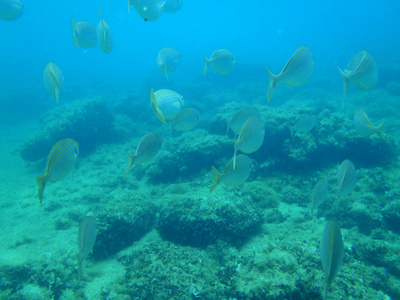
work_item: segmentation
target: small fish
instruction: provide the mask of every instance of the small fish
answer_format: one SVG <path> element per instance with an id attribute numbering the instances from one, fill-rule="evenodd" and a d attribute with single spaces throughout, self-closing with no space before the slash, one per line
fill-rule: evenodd
<path id="1" fill-rule="evenodd" d="M 140 16 L 146 21 L 154 21 L 158 19 L 161 15 L 163 11 L 163 7 L 166 2 L 166 0 L 128 0 L 127 2 L 128 6 L 128 10 L 130 14 L 130 5 L 134 5 Z"/>
<path id="2" fill-rule="evenodd" d="M 292 136 L 293 136 L 293 132 L 300 132 L 305 133 L 311 131 L 315 126 L 317 122 L 317 118 L 314 116 L 306 116 L 301 119 L 292 127 L 290 127 L 291 135 Z"/>
<path id="3" fill-rule="evenodd" d="M 241 130 L 244 124 L 247 120 L 248 118 L 253 117 L 253 116 L 258 118 L 261 119 L 261 117 L 258 111 L 254 109 L 250 108 L 245 108 L 236 113 L 230 121 L 228 122 L 226 136 L 228 132 L 230 128 L 235 134 L 235 136 L 240 133 Z"/>
<path id="4" fill-rule="evenodd" d="M 83 21 L 75 22 L 75 21 L 72 17 L 71 22 L 73 34 L 73 38 L 75 46 L 78 48 L 79 46 L 87 49 L 95 47 L 98 43 L 97 38 L 97 30 L 95 26 L 87 22 Z"/>
<path id="5" fill-rule="evenodd" d="M 91 253 L 96 240 L 96 236 L 97 232 L 96 227 L 96 219 L 92 216 L 87 216 L 83 221 L 80 226 L 78 234 L 78 240 L 79 254 L 77 255 L 78 263 L 78 280 L 80 280 L 82 273 L 82 265 L 87 256 Z"/>
<path id="6" fill-rule="evenodd" d="M 360 109 L 355 112 L 353 119 L 354 125 L 357 132 L 362 136 L 368 138 L 372 135 L 375 134 L 379 134 L 382 139 L 386 142 L 388 142 L 382 131 L 383 123 L 383 122 L 377 126 L 374 126 L 369 119 L 366 113 L 363 109 L 360 108 Z"/>
<path id="7" fill-rule="evenodd" d="M 343 107 L 348 88 L 351 84 L 355 84 L 359 88 L 366 91 L 373 89 L 376 85 L 378 80 L 378 69 L 375 61 L 373 57 L 369 53 L 364 50 L 362 50 L 355 55 L 350 61 L 345 69 L 343 70 L 338 66 L 337 66 L 343 78 L 344 93 L 343 96 Z"/>
<path id="8" fill-rule="evenodd" d="M 24 10 L 24 5 L 18 0 L 0 0 L 0 19 L 8 21 L 12 21 L 18 19 L 22 14 Z"/>
<path id="9" fill-rule="evenodd" d="M 234 144 L 234 153 L 233 166 L 233 170 L 235 170 L 236 164 L 236 154 L 239 150 L 244 153 L 252 153 L 258 150 L 261 146 L 263 142 L 265 133 L 265 129 L 264 124 L 260 118 L 254 117 L 250 117 L 245 122 L 237 139 Z"/>
<path id="10" fill-rule="evenodd" d="M 338 171 L 338 196 L 350 194 L 354 189 L 356 185 L 357 179 L 357 173 L 355 168 L 352 162 L 351 161 L 346 159 L 340 165 Z"/>
<path id="11" fill-rule="evenodd" d="M 181 9 L 183 6 L 182 0 L 167 0 L 163 6 L 162 8 L 164 12 L 173 13 Z"/>
<path id="12" fill-rule="evenodd" d="M 178 66 L 180 62 L 182 55 L 179 51 L 173 48 L 168 47 L 161 49 L 158 54 L 157 63 L 159 69 L 162 74 L 166 75 L 168 81 L 169 81 L 168 74 L 174 71 Z"/>
<path id="13" fill-rule="evenodd" d="M 312 201 L 311 206 L 311 214 L 313 213 L 313 209 L 317 208 L 326 201 L 328 193 L 328 180 L 327 178 L 323 178 L 318 181 L 314 187 L 311 198 Z"/>
<path id="14" fill-rule="evenodd" d="M 214 181 L 210 189 L 210 194 L 221 181 L 227 185 L 236 185 L 244 183 L 247 180 L 251 170 L 252 162 L 250 158 L 245 155 L 241 154 L 236 157 L 236 168 L 233 168 L 233 160 L 232 158 L 221 175 L 214 166 L 212 169 L 213 174 L 214 178 Z"/>
<path id="15" fill-rule="evenodd" d="M 100 21 L 98 23 L 96 31 L 98 43 L 101 49 L 104 53 L 109 53 L 112 51 L 113 47 L 113 36 L 110 28 L 108 24 L 104 21 L 101 10 L 101 7 L 99 6 Z"/>
<path id="16" fill-rule="evenodd" d="M 44 176 L 37 176 L 36 180 L 38 187 L 38 196 L 41 204 L 42 202 L 44 189 L 47 182 L 52 182 L 54 183 L 62 179 L 72 171 L 75 166 L 79 153 L 79 143 L 71 139 L 68 138 L 58 141 L 52 148 L 48 157 L 48 158 Z"/>
<path id="17" fill-rule="evenodd" d="M 166 124 L 165 118 L 162 111 L 158 108 L 158 106 L 156 98 L 153 87 L 151 90 L 151 104 L 152 108 L 154 111 L 159 120 L 164 124 Z"/>
<path id="18" fill-rule="evenodd" d="M 222 75 L 226 75 L 230 73 L 233 69 L 235 65 L 237 60 L 233 53 L 231 51 L 224 49 L 219 49 L 214 52 L 209 59 L 203 54 L 203 55 L 205 62 L 204 75 L 205 77 L 208 69 L 209 65 L 213 71 L 217 73 Z"/>
<path id="19" fill-rule="evenodd" d="M 143 137 L 139 143 L 136 150 L 135 155 L 128 151 L 130 159 L 128 166 L 125 173 L 125 177 L 127 176 L 132 167 L 134 163 L 141 165 L 146 163 L 150 161 L 157 155 L 161 148 L 163 140 L 159 134 L 153 132 L 150 132 Z"/>
<path id="20" fill-rule="evenodd" d="M 173 120 L 178 114 L 181 110 L 184 103 L 183 96 L 176 92 L 168 89 L 161 89 L 155 92 L 154 93 L 154 94 L 157 104 L 158 109 L 161 110 L 165 120 Z"/>
<path id="21" fill-rule="evenodd" d="M 200 112 L 197 110 L 193 108 L 185 108 L 180 111 L 171 124 L 171 132 L 173 128 L 177 131 L 189 131 L 193 129 L 199 122 L 200 118 Z"/>
<path id="22" fill-rule="evenodd" d="M 344 247 L 341 232 L 339 226 L 336 222 L 331 220 L 332 221 L 328 221 L 324 230 L 320 246 L 320 254 L 321 260 L 325 275 L 325 279 L 324 298 L 326 300 L 328 291 L 332 284 L 343 263 L 344 253 Z"/>
<path id="23" fill-rule="evenodd" d="M 49 62 L 46 66 L 44 70 L 43 78 L 44 80 L 45 86 L 48 92 L 56 96 L 56 103 L 60 102 L 59 101 L 59 94 L 63 87 L 64 79 L 61 69 L 55 64 L 53 62 Z"/>
<path id="24" fill-rule="evenodd" d="M 267 95 L 268 102 L 270 102 L 273 93 L 276 87 L 281 83 L 283 83 L 291 87 L 299 86 L 305 84 L 310 78 L 313 72 L 314 64 L 313 54 L 309 48 L 305 46 L 300 46 L 293 54 L 288 61 L 285 66 L 279 74 L 275 75 L 266 67 L 268 73 L 269 81 L 269 85 Z"/>

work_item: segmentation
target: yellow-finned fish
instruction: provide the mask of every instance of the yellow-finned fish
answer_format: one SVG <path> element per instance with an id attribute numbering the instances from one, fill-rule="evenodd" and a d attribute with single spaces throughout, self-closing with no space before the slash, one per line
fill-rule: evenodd
<path id="1" fill-rule="evenodd" d="M 236 154 L 239 150 L 245 153 L 252 153 L 258 150 L 261 146 L 263 142 L 265 134 L 265 130 L 264 123 L 259 118 L 255 117 L 250 117 L 245 122 L 237 139 L 234 144 L 233 170 L 235 170 L 236 162 Z"/>
<path id="2" fill-rule="evenodd" d="M 363 109 L 360 108 L 360 109 L 356 111 L 353 118 L 353 122 L 356 130 L 360 135 L 367 138 L 374 134 L 379 134 L 382 139 L 386 142 L 388 142 L 382 131 L 383 126 L 383 122 L 376 126 L 373 125 L 369 119 L 366 113 Z"/>
<path id="3" fill-rule="evenodd" d="M 154 111 L 159 120 L 164 124 L 166 124 L 165 118 L 162 111 L 158 108 L 158 106 L 154 90 L 152 87 L 151 92 L 151 104 L 152 108 Z"/>
<path id="4" fill-rule="evenodd" d="M 154 95 L 157 103 L 157 107 L 161 110 L 166 121 L 167 120 L 173 120 L 178 114 L 181 110 L 184 103 L 183 96 L 182 96 L 178 93 L 172 90 L 166 89 L 161 89 L 154 92 Z"/>
<path id="5" fill-rule="evenodd" d="M 78 261 L 78 280 L 80 280 L 82 275 L 82 265 L 87 256 L 91 253 L 96 240 L 97 231 L 96 228 L 97 223 L 95 217 L 91 216 L 87 216 L 80 225 L 78 233 L 78 240 L 79 254 L 77 255 Z"/>
<path id="6" fill-rule="evenodd" d="M 173 72 L 178 66 L 180 62 L 182 55 L 179 51 L 173 48 L 167 47 L 160 50 L 157 57 L 157 64 L 159 69 L 162 74 L 166 76 L 166 77 L 169 82 L 169 79 L 168 74 Z"/>
<path id="7" fill-rule="evenodd" d="M 197 110 L 193 108 L 185 108 L 180 111 L 171 124 L 171 132 L 173 128 L 177 131 L 187 131 L 191 130 L 199 123 L 200 117 L 200 112 Z"/>
<path id="8" fill-rule="evenodd" d="M 223 75 L 226 75 L 230 73 L 233 69 L 235 65 L 237 60 L 234 54 L 230 51 L 226 49 L 219 49 L 214 52 L 209 59 L 203 54 L 204 59 L 205 61 L 204 76 L 206 76 L 207 71 L 209 66 L 210 66 L 212 70 L 216 73 Z"/>
<path id="9" fill-rule="evenodd" d="M 346 159 L 340 165 L 338 171 L 338 186 L 337 188 L 338 196 L 346 195 L 351 193 L 354 189 L 356 185 L 357 181 L 357 172 L 355 168 L 355 167 L 351 161 Z"/>
<path id="10" fill-rule="evenodd" d="M 236 157 L 236 169 L 233 168 L 233 160 L 232 158 L 221 175 L 215 167 L 212 167 L 212 171 L 214 176 L 214 181 L 210 189 L 210 194 L 221 181 L 227 185 L 236 185 L 244 183 L 247 179 L 250 173 L 252 164 L 251 160 L 248 156 L 241 154 Z"/>
<path id="11" fill-rule="evenodd" d="M 100 21 L 99 22 L 96 31 L 98 43 L 103 52 L 108 53 L 112 52 L 113 46 L 113 36 L 110 28 L 108 24 L 104 21 L 101 10 L 101 7 L 99 6 Z"/>
<path id="12" fill-rule="evenodd" d="M 375 61 L 371 54 L 364 50 L 362 50 L 355 55 L 349 62 L 347 66 L 344 70 L 341 69 L 337 66 L 342 76 L 343 80 L 344 91 L 343 98 L 343 107 L 348 88 L 352 83 L 362 90 L 368 91 L 372 89 L 376 86 L 378 79 L 378 69 Z"/>
<path id="13" fill-rule="evenodd" d="M 64 79 L 61 69 L 55 64 L 53 62 L 49 62 L 46 66 L 44 70 L 43 77 L 45 86 L 48 92 L 54 95 L 55 95 L 57 104 L 59 101 L 59 94 L 63 87 Z"/>
<path id="14" fill-rule="evenodd" d="M 71 23 L 73 34 L 73 40 L 76 47 L 82 47 L 87 49 L 95 47 L 98 43 L 97 38 L 97 31 L 96 27 L 92 24 L 88 22 L 84 21 L 75 22 L 75 21 L 72 17 L 71 22 Z"/>
<path id="15" fill-rule="evenodd" d="M 285 66 L 279 74 L 275 75 L 266 67 L 268 73 L 269 81 L 269 85 L 267 95 L 268 102 L 270 102 L 273 93 L 276 87 L 281 83 L 283 83 L 291 87 L 299 86 L 305 84 L 310 78 L 313 72 L 314 64 L 313 54 L 309 48 L 305 46 L 300 46 L 293 54 L 288 61 Z"/>
<path id="16" fill-rule="evenodd" d="M 36 180 L 38 187 L 38 196 L 41 204 L 42 202 L 44 189 L 47 182 L 52 182 L 54 183 L 62 179 L 72 171 L 75 166 L 79 153 L 79 143 L 72 139 L 66 138 L 56 143 L 52 148 L 48 157 L 46 168 L 43 176 L 37 176 Z"/>
<path id="17" fill-rule="evenodd" d="M 0 18 L 1 20 L 12 21 L 18 19 L 22 14 L 24 10 L 24 5 L 18 0 L 0 0 Z"/>
<path id="18" fill-rule="evenodd" d="M 130 12 L 130 5 L 134 5 L 135 8 L 138 12 L 141 17 L 146 21 L 154 21 L 158 19 L 161 15 L 163 11 L 163 7 L 166 2 L 166 0 L 129 0 L 127 1 L 128 9 L 129 14 Z"/>
<path id="19" fill-rule="evenodd" d="M 130 160 L 125 173 L 125 177 L 127 176 L 132 167 L 134 163 L 141 165 L 146 163 L 152 160 L 157 155 L 161 148 L 163 141 L 160 135 L 154 132 L 150 132 L 143 137 L 139 143 L 136 150 L 135 155 L 128 151 L 129 156 Z"/>

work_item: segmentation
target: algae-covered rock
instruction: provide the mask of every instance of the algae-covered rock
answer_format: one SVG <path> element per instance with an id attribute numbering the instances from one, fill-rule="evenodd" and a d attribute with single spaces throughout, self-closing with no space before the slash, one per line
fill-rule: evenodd
<path id="1" fill-rule="evenodd" d="M 215 243 L 220 240 L 235 244 L 241 244 L 260 229 L 263 219 L 261 210 L 254 205 L 246 201 L 236 200 L 224 201 L 221 199 L 216 201 L 212 199 L 201 199 L 183 199 L 179 201 L 168 203 L 160 209 L 160 214 L 157 229 L 163 239 L 170 240 L 180 244 L 196 246 L 200 247 Z"/>
<path id="2" fill-rule="evenodd" d="M 114 118 L 105 101 L 98 99 L 91 99 L 89 100 L 77 101 L 67 105 L 60 106 L 44 114 L 40 120 L 40 130 L 28 138 L 20 153 L 23 159 L 30 161 L 35 161 L 47 156 L 55 143 L 64 138 L 71 138 L 80 143 L 80 154 L 90 153 L 99 145 L 116 140 L 118 135 L 113 126 Z"/>

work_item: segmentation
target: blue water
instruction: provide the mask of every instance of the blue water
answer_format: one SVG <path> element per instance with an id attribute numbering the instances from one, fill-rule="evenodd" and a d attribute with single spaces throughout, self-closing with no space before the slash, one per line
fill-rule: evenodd
<path id="1" fill-rule="evenodd" d="M 397 38 L 400 27 L 397 14 L 400 9 L 400 3 L 393 1 L 282 1 L 276 3 L 272 1 L 184 1 L 183 9 L 173 14 L 163 13 L 156 22 L 145 22 L 131 5 L 131 14 L 128 13 L 125 1 L 26 1 L 23 15 L 16 22 L 1 21 L 0 76 L 0 88 L 5 94 L 12 93 L 17 100 L 0 99 L 0 106 L 4 106 L 4 101 L 9 102 L 7 108 L 22 112 L 26 110 L 37 113 L 35 108 L 40 107 L 40 111 L 49 108 L 48 96 L 43 87 L 42 71 L 49 61 L 55 62 L 63 71 L 65 79 L 65 92 L 72 98 L 95 93 L 101 94 L 103 89 L 115 89 L 132 91 L 152 85 L 157 88 L 168 87 L 168 83 L 159 72 L 156 63 L 157 52 L 167 46 L 176 48 L 183 53 L 181 64 L 171 76 L 171 84 L 183 81 L 193 82 L 205 80 L 215 80 L 216 76 L 211 75 L 204 79 L 201 74 L 204 66 L 203 53 L 209 57 L 216 49 L 227 48 L 237 56 L 237 69 L 225 79 L 233 84 L 242 80 L 264 81 L 267 87 L 267 77 L 263 66 L 267 65 L 277 74 L 297 47 L 305 43 L 315 54 L 315 70 L 311 84 L 319 78 L 336 83 L 339 88 L 341 81 L 334 62 L 343 67 L 354 54 L 363 49 L 371 53 L 379 65 L 399 63 L 400 39 Z M 114 38 L 114 48 L 111 54 L 105 54 L 97 47 L 84 52 L 83 48 L 74 48 L 70 22 L 72 16 L 76 21 L 84 20 L 96 25 L 99 19 L 98 4 L 102 7 L 104 18 L 111 28 Z M 38 92 L 27 101 L 26 93 L 31 89 Z"/>

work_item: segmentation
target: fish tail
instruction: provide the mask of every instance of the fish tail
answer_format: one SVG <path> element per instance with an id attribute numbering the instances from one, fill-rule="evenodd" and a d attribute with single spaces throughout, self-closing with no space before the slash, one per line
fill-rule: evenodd
<path id="1" fill-rule="evenodd" d="M 38 176 L 37 175 L 36 180 L 38 187 L 38 195 L 40 202 L 41 205 L 42 203 L 43 195 L 46 182 L 46 177 L 44 176 Z"/>
<path id="2" fill-rule="evenodd" d="M 136 157 L 136 156 L 129 151 L 128 152 L 130 160 L 127 167 L 125 174 L 125 176 L 126 178 L 131 169 L 133 165 L 134 161 Z"/>
<path id="3" fill-rule="evenodd" d="M 210 189 L 210 193 L 214 190 L 219 183 L 220 181 L 220 176 L 221 176 L 217 169 L 213 166 L 212 165 L 212 170 L 214 178 L 214 181 Z"/>
<path id="4" fill-rule="evenodd" d="M 130 0 L 127 0 L 128 12 L 129 15 L 130 13 L 130 4 L 131 6 Z"/>
<path id="5" fill-rule="evenodd" d="M 268 75 L 269 81 L 269 85 L 267 95 L 268 102 L 270 102 L 273 93 L 275 89 L 277 84 L 276 85 L 276 80 L 277 76 L 275 76 L 266 66 L 266 68 Z"/>
<path id="6" fill-rule="evenodd" d="M 207 58 L 204 53 L 203 55 L 205 62 L 204 73 L 204 75 L 205 77 L 208 69 L 209 59 L 207 59 Z"/>
<path id="7" fill-rule="evenodd" d="M 379 136 L 387 143 L 388 143 L 388 141 L 386 137 L 383 132 L 383 128 L 384 122 L 383 122 L 377 126 Z"/>
<path id="8" fill-rule="evenodd" d="M 73 39 L 74 43 L 77 48 L 79 47 L 79 43 L 77 35 L 76 26 L 76 24 L 73 18 L 71 18 L 71 22 L 73 34 Z"/>
<path id="9" fill-rule="evenodd" d="M 59 96 L 60 92 L 58 84 L 57 84 L 55 88 L 56 103 L 60 102 L 59 101 Z"/>
<path id="10" fill-rule="evenodd" d="M 344 107 L 345 98 L 347 93 L 348 87 L 349 89 L 349 84 L 348 75 L 339 67 L 337 63 L 336 64 L 336 65 L 339 71 L 342 76 L 343 80 L 343 87 L 344 91 L 343 94 L 343 98 L 342 107 Z"/>
<path id="11" fill-rule="evenodd" d="M 231 122 L 227 121 L 227 125 L 226 136 L 228 136 L 229 129 L 230 127 L 230 123 Z"/>

